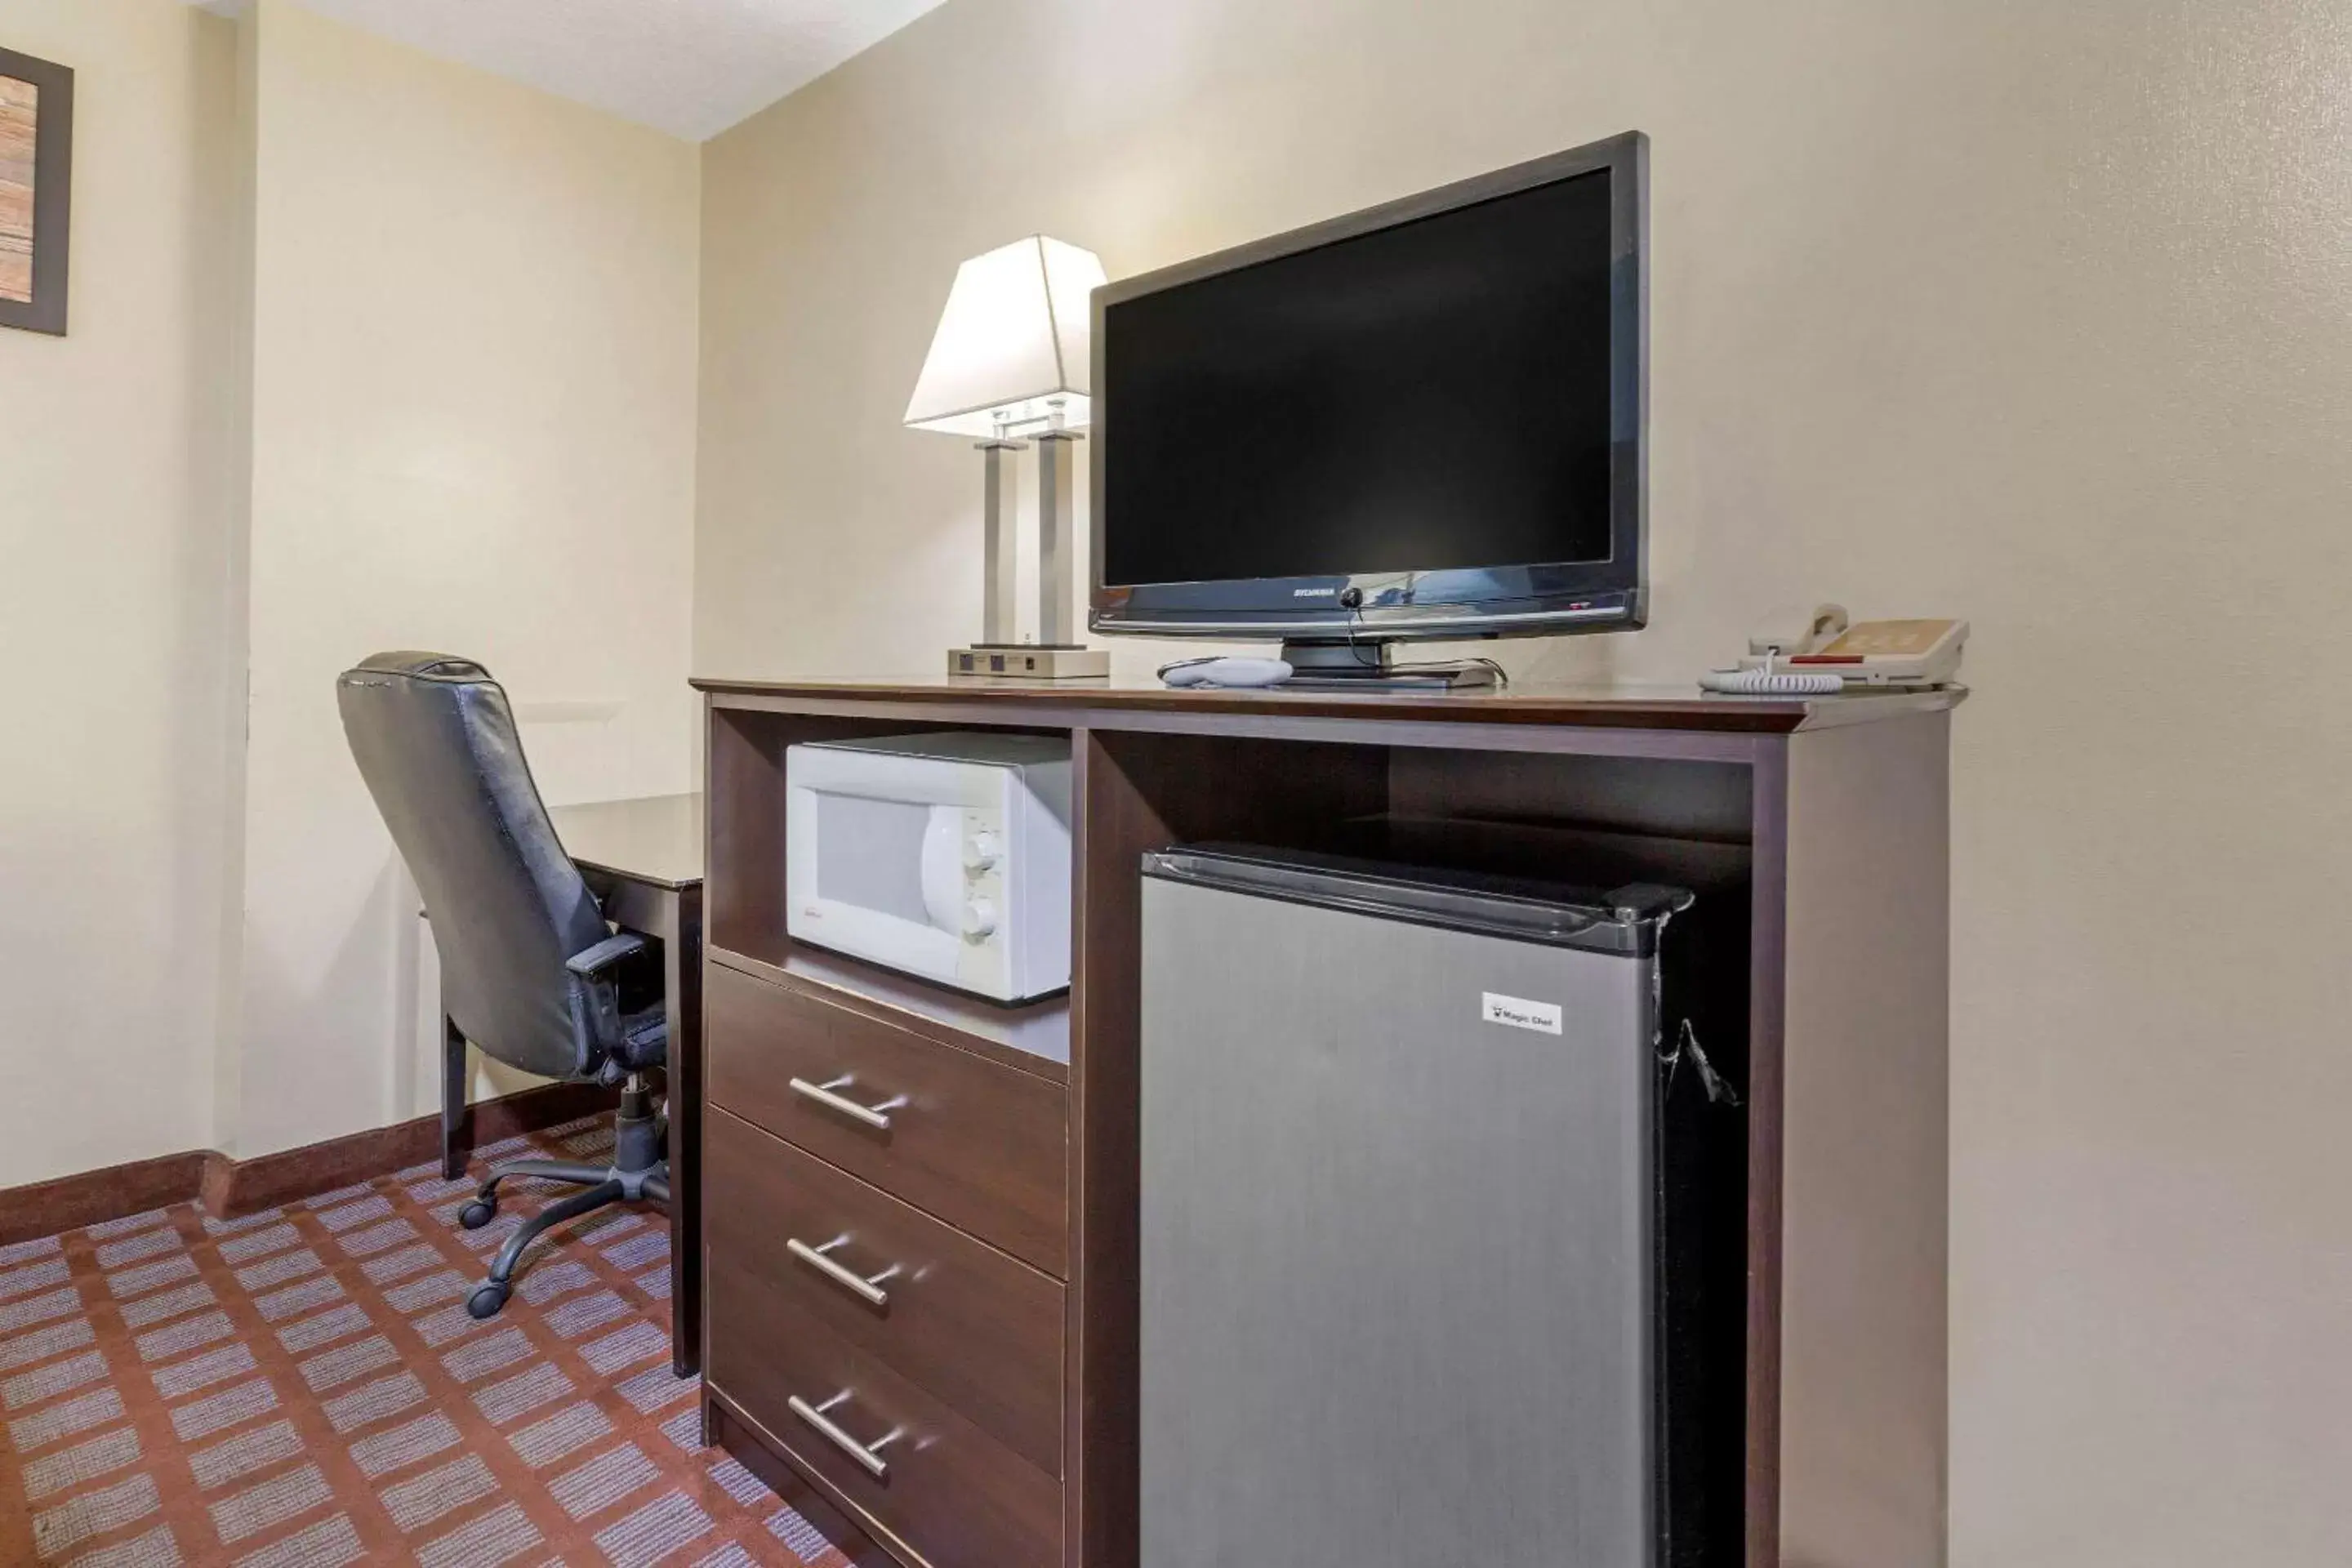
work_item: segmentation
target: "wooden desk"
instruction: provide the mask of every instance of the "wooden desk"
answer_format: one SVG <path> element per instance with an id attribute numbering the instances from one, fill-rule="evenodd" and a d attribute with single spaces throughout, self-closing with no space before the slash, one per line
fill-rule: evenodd
<path id="1" fill-rule="evenodd" d="M 703 796 L 690 794 L 572 805 L 550 810 L 556 833 L 602 903 L 606 918 L 625 929 L 659 939 L 663 945 L 667 1023 L 667 1095 L 674 1369 L 681 1378 L 699 1371 L 701 1353 L 700 1189 L 702 1029 Z M 466 1151 L 459 1146 L 467 1091 L 467 1051 L 464 1037 L 449 1029 L 444 1047 L 444 1170 L 452 1179 L 462 1173 Z"/>
<path id="2" fill-rule="evenodd" d="M 1742 1249 L 1727 1469 L 1745 1568 L 1821 1563 L 1937 1568 L 1945 1550 L 1948 713 L 1960 691 L 1811 699 L 1703 699 L 1691 690 L 1517 686 L 1484 693 L 1181 692 L 1116 679 L 1046 686 L 919 679 L 866 681 L 705 680 L 709 815 L 710 1157 L 730 1194 L 708 1232 L 706 1430 L 780 1486 L 803 1477 L 899 1562 L 1132 1568 L 1138 1558 L 1139 853 L 1186 840 L 1304 845 L 1333 823 L 1383 813 L 1467 837 L 1493 826 L 1673 837 L 1736 853 L 1747 868 L 1747 947 L 1727 1045 L 1747 1100 Z M 1003 1010 L 822 953 L 791 939 L 784 900 L 786 749 L 800 742 L 995 725 L 1068 736 L 1073 749 L 1073 989 L 1068 998 Z M 855 1071 L 861 1093 L 907 1104 L 883 1136 L 814 1111 L 779 1086 Z M 887 1316 L 787 1247 L 799 1235 L 845 1237 L 855 1284 L 892 1265 Z"/>

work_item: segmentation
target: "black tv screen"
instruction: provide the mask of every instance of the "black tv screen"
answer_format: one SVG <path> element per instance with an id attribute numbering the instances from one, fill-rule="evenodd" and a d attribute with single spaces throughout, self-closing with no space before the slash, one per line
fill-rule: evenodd
<path id="1" fill-rule="evenodd" d="M 1108 587 L 1483 571 L 1498 567 L 1608 561 L 1612 552 L 1612 467 L 1626 430 L 1631 321 L 1622 294 L 1626 242 L 1619 171 L 1606 165 L 1105 302 L 1097 333 L 1097 409 L 1106 426 L 1098 492 L 1098 584 Z"/>

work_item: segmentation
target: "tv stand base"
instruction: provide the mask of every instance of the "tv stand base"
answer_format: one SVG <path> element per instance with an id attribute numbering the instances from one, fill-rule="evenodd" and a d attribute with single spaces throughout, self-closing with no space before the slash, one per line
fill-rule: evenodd
<path id="1" fill-rule="evenodd" d="M 1280 658 L 1293 667 L 1294 676 L 1283 684 L 1286 689 L 1378 691 L 1386 690 L 1449 690 L 1490 688 L 1502 683 L 1498 669 L 1487 660 L 1400 661 L 1394 658 L 1395 643 L 1360 638 L 1352 643 L 1284 643 Z"/>

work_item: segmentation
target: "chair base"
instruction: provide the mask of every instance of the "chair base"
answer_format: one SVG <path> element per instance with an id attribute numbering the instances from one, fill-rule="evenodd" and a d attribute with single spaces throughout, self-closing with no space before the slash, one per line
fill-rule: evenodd
<path id="1" fill-rule="evenodd" d="M 511 1293 L 514 1270 L 530 1245 L 555 1226 L 614 1204 L 653 1199 L 667 1204 L 669 1198 L 668 1165 L 660 1154 L 666 1137 L 666 1121 L 653 1111 L 641 1076 L 629 1079 L 615 1123 L 614 1159 L 607 1164 L 535 1159 L 516 1160 L 495 1166 L 475 1198 L 459 1212 L 459 1222 L 467 1229 L 478 1229 L 496 1217 L 498 1185 L 512 1176 L 576 1184 L 584 1189 L 552 1203 L 525 1222 L 502 1245 L 484 1281 L 467 1300 L 468 1314 L 480 1321 L 497 1315 Z"/>

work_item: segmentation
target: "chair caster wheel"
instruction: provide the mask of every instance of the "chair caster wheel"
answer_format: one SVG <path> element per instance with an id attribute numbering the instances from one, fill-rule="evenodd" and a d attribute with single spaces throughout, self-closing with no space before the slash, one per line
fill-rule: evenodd
<path id="1" fill-rule="evenodd" d="M 509 1297 L 509 1289 L 508 1286 L 495 1282 L 489 1282 L 478 1287 L 468 1299 L 467 1309 L 469 1315 L 475 1320 L 487 1320 L 497 1315 Z"/>
<path id="2" fill-rule="evenodd" d="M 460 1212 L 458 1217 L 461 1226 L 467 1230 L 478 1229 L 488 1224 L 498 1212 L 495 1199 L 482 1199 L 478 1198 L 468 1203 Z"/>

